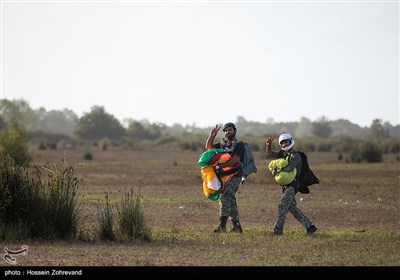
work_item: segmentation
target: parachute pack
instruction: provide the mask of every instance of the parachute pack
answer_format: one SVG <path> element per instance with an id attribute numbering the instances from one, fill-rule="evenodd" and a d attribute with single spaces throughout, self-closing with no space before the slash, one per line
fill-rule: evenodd
<path id="1" fill-rule="evenodd" d="M 251 173 L 255 173 L 257 172 L 257 168 L 255 164 L 254 158 L 250 147 L 248 143 L 247 142 L 243 142 L 244 144 L 245 150 L 243 158 L 243 164 L 242 168 L 243 172 L 242 176 L 245 178 L 251 174 Z"/>
<path id="2" fill-rule="evenodd" d="M 242 169 L 242 185 L 246 179 L 250 174 L 255 173 L 257 172 L 257 168 L 255 164 L 254 157 L 252 153 L 251 149 L 247 141 L 236 141 L 234 145 L 236 145 L 239 143 L 243 143 L 244 147 L 244 152 L 242 164 L 241 163 Z M 224 140 L 221 143 L 221 147 L 223 148 L 225 144 Z"/>
<path id="3" fill-rule="evenodd" d="M 300 183 L 300 186 L 298 191 L 301 193 L 306 194 L 310 193 L 308 186 L 310 186 L 314 184 L 319 184 L 319 180 L 315 175 L 311 169 L 310 169 L 307 157 L 304 152 L 298 151 L 295 152 L 300 154 L 302 159 L 302 169 L 298 179 Z"/>
<path id="4" fill-rule="evenodd" d="M 318 179 L 310 168 L 307 157 L 305 153 L 300 151 L 295 151 L 295 153 L 299 153 L 301 157 L 302 161 L 302 167 L 301 172 L 297 177 L 298 182 L 299 180 L 299 190 L 297 190 L 301 193 L 306 194 L 310 193 L 310 189 L 307 187 L 315 184 L 319 184 L 319 179 Z M 280 158 L 284 158 L 284 154 L 285 154 L 283 150 L 280 150 L 277 157 Z"/>

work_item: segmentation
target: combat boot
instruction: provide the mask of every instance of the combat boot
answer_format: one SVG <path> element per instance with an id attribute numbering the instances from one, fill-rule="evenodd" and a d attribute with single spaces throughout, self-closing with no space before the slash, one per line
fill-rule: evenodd
<path id="1" fill-rule="evenodd" d="M 216 229 L 215 228 L 213 232 L 216 233 L 226 233 L 226 224 L 228 217 L 222 216 L 224 217 L 220 217 L 220 224 Z"/>
<path id="2" fill-rule="evenodd" d="M 233 225 L 233 227 L 231 231 L 230 232 L 244 233 L 243 232 L 243 230 L 239 221 L 232 221 Z"/>
<path id="3" fill-rule="evenodd" d="M 317 230 L 317 228 L 312 224 L 307 230 L 307 234 L 310 235 L 314 234 Z"/>

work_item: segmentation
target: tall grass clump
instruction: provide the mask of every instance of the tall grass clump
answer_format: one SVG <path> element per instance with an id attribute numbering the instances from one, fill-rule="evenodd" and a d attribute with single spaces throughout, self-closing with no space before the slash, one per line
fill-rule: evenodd
<path id="1" fill-rule="evenodd" d="M 79 187 L 79 183 L 83 180 L 75 176 L 74 177 L 75 168 L 69 165 L 64 158 L 60 166 L 53 164 L 52 169 L 48 164 L 42 167 L 48 172 L 47 181 L 47 186 L 45 196 L 49 219 L 53 225 L 56 236 L 63 238 L 68 237 L 76 233 L 76 229 L 79 221 L 79 214 L 80 210 L 77 204 L 77 191 Z"/>
<path id="2" fill-rule="evenodd" d="M 41 169 L 35 165 L 28 172 L 28 168 L 18 166 L 10 156 L 6 156 L 1 162 L 0 175 L 0 239 L 7 240 L 15 236 L 15 240 L 22 240 L 28 238 L 39 238 L 48 239 L 69 237 L 76 232 L 79 210 L 77 204 L 77 198 L 76 193 L 80 180 L 73 176 L 74 168 L 69 166 L 64 160 L 60 168 L 55 165 L 52 170 L 49 166 L 45 166 Z M 46 177 L 41 173 L 44 168 L 48 173 Z"/>
<path id="3" fill-rule="evenodd" d="M 118 221 L 119 230 L 121 235 L 121 238 L 125 239 L 126 238 L 131 240 L 135 239 L 147 241 L 151 241 L 151 237 L 150 230 L 146 227 L 144 219 L 143 204 L 142 206 L 143 201 L 139 190 L 139 194 L 135 197 L 134 197 L 132 188 L 129 193 L 123 193 L 122 196 L 121 202 L 117 205 Z"/>
<path id="4" fill-rule="evenodd" d="M 108 240 L 113 241 L 115 240 L 115 236 L 113 228 L 114 224 L 114 215 L 110 204 L 109 197 L 108 193 L 106 193 L 105 198 L 106 204 L 105 206 L 100 213 L 98 217 L 99 229 L 98 234 L 101 240 Z"/>
<path id="5" fill-rule="evenodd" d="M 29 234 L 24 222 L 25 214 L 21 209 L 26 208 L 26 201 L 27 189 L 23 187 L 28 183 L 24 176 L 21 168 L 15 164 L 14 160 L 7 154 L 0 162 L 0 236 L 0 240 L 20 240 L 26 238 Z"/>

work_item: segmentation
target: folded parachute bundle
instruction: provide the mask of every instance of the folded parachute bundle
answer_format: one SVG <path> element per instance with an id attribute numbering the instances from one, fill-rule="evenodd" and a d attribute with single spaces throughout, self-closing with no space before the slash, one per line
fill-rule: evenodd
<path id="1" fill-rule="evenodd" d="M 222 153 L 227 152 L 223 149 L 219 148 L 218 149 L 214 148 L 215 149 L 211 149 L 207 150 L 201 154 L 198 161 L 198 165 L 199 165 L 202 167 L 207 167 L 209 164 L 210 166 L 210 161 L 211 161 L 213 157 L 219 153 Z"/>
<path id="2" fill-rule="evenodd" d="M 209 166 L 201 168 L 201 172 L 203 181 L 203 192 L 206 197 L 213 201 L 215 201 L 219 199 L 219 191 L 221 188 L 221 183 L 214 171 L 213 165 L 209 165 Z"/>
<path id="3" fill-rule="evenodd" d="M 219 177 L 216 175 L 214 168 L 215 165 L 228 161 L 232 156 L 223 149 L 211 149 L 204 152 L 200 157 L 198 163 L 201 167 L 202 165 L 201 171 L 203 183 L 203 192 L 206 197 L 213 201 L 218 200 L 220 196 L 220 192 L 223 188 L 223 186 L 234 174 L 227 175 Z M 221 170 L 226 171 L 233 167 L 226 167 Z"/>
<path id="4" fill-rule="evenodd" d="M 297 173 L 297 169 L 295 167 L 292 171 L 288 172 L 282 171 L 281 170 L 286 167 L 289 163 L 286 159 L 282 158 L 278 158 L 278 159 L 273 160 L 269 163 L 268 167 L 270 171 L 277 170 L 277 173 L 274 177 L 275 181 L 280 185 L 287 185 L 291 183 L 295 178 Z"/>

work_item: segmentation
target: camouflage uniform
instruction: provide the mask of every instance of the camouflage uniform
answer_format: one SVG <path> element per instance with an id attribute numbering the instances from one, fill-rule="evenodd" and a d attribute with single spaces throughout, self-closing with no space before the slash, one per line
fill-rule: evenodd
<path id="1" fill-rule="evenodd" d="M 220 148 L 231 154 L 232 158 L 226 162 L 214 166 L 218 177 L 229 175 L 233 175 L 223 187 L 224 188 L 220 196 L 220 225 L 212 232 L 219 233 L 226 232 L 226 224 L 229 217 L 231 217 L 233 227 L 230 232 L 236 232 L 243 233 L 243 230 L 239 221 L 239 214 L 235 195 L 242 182 L 242 171 L 245 149 L 244 142 L 237 140 L 236 136 L 237 130 L 234 123 L 229 122 L 224 125 L 222 130 L 225 134 L 223 140 L 215 144 L 213 142 L 218 132 L 221 127 L 217 125 L 211 130 L 205 144 L 205 149 Z M 222 168 L 230 166 L 229 170 L 220 170 L 222 165 Z"/>
<path id="2" fill-rule="evenodd" d="M 226 232 L 226 221 L 230 216 L 233 226 L 232 232 L 243 232 L 241 225 L 239 221 L 239 213 L 237 204 L 236 199 L 236 194 L 241 184 L 242 173 L 242 169 L 240 168 L 233 177 L 230 178 L 228 182 L 224 186 L 224 188 L 221 194 L 219 203 L 220 207 L 220 225 L 213 232 Z M 217 148 L 222 147 L 233 154 L 236 154 L 243 158 L 244 150 L 244 145 L 242 141 L 240 144 L 230 146 L 220 143 L 213 146 Z"/>
<path id="3" fill-rule="evenodd" d="M 279 235 L 283 233 L 284 223 L 289 211 L 308 231 L 313 224 L 297 206 L 295 195 L 299 188 L 299 182 L 295 179 L 292 183 L 288 185 L 282 186 L 282 194 L 280 202 L 278 206 L 278 217 L 275 223 L 274 228 L 274 234 Z M 287 157 L 289 164 L 296 166 L 298 176 L 300 174 L 302 166 L 301 155 L 294 152 Z M 274 157 L 281 157 L 281 155 L 274 153 L 273 154 Z"/>
<path id="4" fill-rule="evenodd" d="M 231 217 L 232 221 L 239 221 L 239 214 L 235 195 L 239 188 L 241 181 L 241 177 L 237 176 L 233 176 L 225 185 L 223 193 L 221 194 L 219 203 L 220 205 L 220 217 Z"/>
<path id="5" fill-rule="evenodd" d="M 282 196 L 280 202 L 278 206 L 278 217 L 275 223 L 274 228 L 274 234 L 282 234 L 286 217 L 289 211 L 307 230 L 311 227 L 312 223 L 305 215 L 297 206 L 297 203 L 295 197 L 296 192 L 295 188 L 296 186 L 282 186 Z M 296 180 L 292 182 L 292 185 L 298 185 L 298 181 Z"/>

